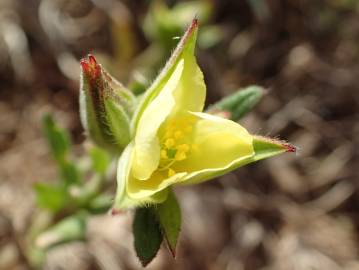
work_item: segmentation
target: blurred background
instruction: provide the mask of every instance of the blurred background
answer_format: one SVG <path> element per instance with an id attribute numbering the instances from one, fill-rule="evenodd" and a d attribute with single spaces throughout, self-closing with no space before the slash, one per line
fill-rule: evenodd
<path id="1" fill-rule="evenodd" d="M 297 155 L 287 154 L 241 168 L 217 180 L 197 186 L 176 189 L 183 213 L 183 228 L 177 251 L 177 257 L 174 261 L 164 248 L 147 269 L 276 270 L 341 269 L 350 270 L 359 269 L 359 188 L 358 184 L 359 152 L 359 2 L 355 0 L 211 0 L 206 1 L 28 0 L 0 0 L 0 269 L 31 269 L 24 247 L 29 227 L 33 225 L 37 208 L 32 187 L 35 182 L 56 180 L 56 169 L 42 132 L 42 116 L 50 111 L 59 125 L 69 130 L 74 146 L 74 155 L 82 155 L 85 137 L 78 116 L 79 60 L 91 51 L 108 71 L 136 92 L 142 92 L 154 78 L 192 18 L 196 16 L 200 23 L 197 51 L 198 62 L 204 73 L 208 91 L 207 103 L 212 103 L 241 87 L 256 83 L 267 88 L 266 94 L 256 109 L 240 121 L 253 133 L 285 139 L 299 148 Z M 86 241 L 74 241 L 53 247 L 46 254 L 43 269 L 142 269 L 133 250 L 130 213 L 114 217 L 104 214 L 92 217 L 85 231 Z"/>

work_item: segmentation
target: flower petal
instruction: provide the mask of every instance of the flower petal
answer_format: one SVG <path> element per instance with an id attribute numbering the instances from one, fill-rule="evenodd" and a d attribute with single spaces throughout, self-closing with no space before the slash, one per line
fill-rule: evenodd
<path id="1" fill-rule="evenodd" d="M 114 204 L 114 208 L 118 209 L 130 206 L 131 204 L 126 195 L 126 189 L 127 181 L 130 170 L 130 165 L 132 160 L 133 152 L 133 143 L 130 143 L 125 149 L 122 154 L 119 160 L 117 168 L 117 187 L 115 200 Z"/>
<path id="2" fill-rule="evenodd" d="M 197 36 L 198 24 L 197 19 L 194 19 L 181 39 L 165 66 L 152 84 L 146 92 L 133 117 L 132 126 L 132 132 L 135 133 L 139 122 L 143 115 L 145 110 L 150 103 L 163 91 L 163 87 L 166 83 L 176 67 L 180 60 L 186 58 L 185 61 L 187 61 L 189 56 L 192 56 L 194 60 L 194 50 Z"/>
<path id="3" fill-rule="evenodd" d="M 192 142 L 194 146 L 190 154 L 184 162 L 179 162 L 174 166 L 174 170 L 180 172 L 188 172 L 187 176 L 182 181 L 183 184 L 193 184 L 205 181 L 209 179 L 223 174 L 240 166 L 246 161 L 254 155 L 253 142 L 253 137 L 248 133 L 246 129 L 241 126 L 236 122 L 207 114 L 203 113 L 191 113 L 198 118 L 195 124 Z"/>
<path id="4" fill-rule="evenodd" d="M 160 156 L 160 147 L 157 135 L 158 129 L 172 111 L 175 105 L 175 101 L 173 95 L 174 90 L 177 88 L 183 71 L 184 63 L 183 58 L 177 65 L 173 73 L 163 88 L 160 95 L 157 96 L 147 107 L 139 121 L 135 137 L 135 143 L 134 150 L 135 154 L 132 166 L 132 173 L 134 177 L 141 180 L 145 180 L 149 178 L 153 172 L 158 167 Z"/>
<path id="5" fill-rule="evenodd" d="M 152 204 L 161 203 L 166 200 L 168 193 L 168 189 L 164 188 L 157 192 L 157 191 L 152 193 L 148 196 L 134 199 L 128 196 L 126 188 L 129 184 L 131 186 L 129 182 L 130 174 L 130 169 L 133 158 L 133 143 L 130 143 L 126 148 L 119 159 L 117 171 L 117 188 L 115 200 L 113 208 L 117 210 L 122 209 L 134 207 L 151 203 Z M 138 181 L 142 183 L 146 183 L 148 181 Z"/>
<path id="6" fill-rule="evenodd" d="M 178 173 L 170 177 L 167 176 L 167 173 L 157 171 L 152 174 L 151 178 L 146 181 L 142 181 L 131 177 L 128 182 L 127 187 L 127 192 L 128 196 L 134 200 L 145 199 L 151 196 L 154 196 L 166 190 L 169 186 L 182 181 L 187 174 L 188 173 Z"/>
<path id="7" fill-rule="evenodd" d="M 206 93 L 206 87 L 204 81 L 203 74 L 196 62 L 193 51 L 188 49 L 183 52 L 184 58 L 184 68 L 182 76 L 179 84 L 176 89 L 174 93 L 174 97 L 176 102 L 173 114 L 180 112 L 186 111 L 201 112 L 204 106 Z"/>

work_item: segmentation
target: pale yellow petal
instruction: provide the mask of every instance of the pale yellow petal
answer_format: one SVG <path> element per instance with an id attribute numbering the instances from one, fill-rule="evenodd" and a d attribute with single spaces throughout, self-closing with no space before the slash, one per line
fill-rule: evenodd
<path id="1" fill-rule="evenodd" d="M 168 187 L 183 180 L 187 173 L 177 173 L 170 177 L 168 177 L 168 171 L 163 171 L 161 172 L 157 171 L 152 174 L 151 178 L 146 181 L 142 181 L 134 178 L 133 177 L 129 179 L 127 187 L 127 193 L 130 198 L 134 200 L 140 200 L 154 195 L 164 190 Z"/>
<path id="2" fill-rule="evenodd" d="M 192 184 L 202 182 L 216 176 L 221 175 L 239 166 L 254 155 L 253 144 L 252 146 L 253 138 L 246 130 L 236 122 L 207 114 L 203 113 L 191 113 L 197 117 L 197 121 L 194 126 L 192 142 L 195 147 L 192 147 L 192 151 L 188 154 L 187 158 L 181 162 L 178 162 L 173 168 L 178 172 L 186 172 L 188 173 L 182 181 L 185 184 Z"/>
<path id="3" fill-rule="evenodd" d="M 126 192 L 126 186 L 128 181 L 128 177 L 130 172 L 130 168 L 133 154 L 133 145 L 131 142 L 125 149 L 122 154 L 118 162 L 117 171 L 117 187 L 115 200 L 114 204 L 114 208 L 121 209 L 119 208 L 124 208 L 128 206 L 128 202 L 126 198 L 127 197 Z"/>
<path id="4" fill-rule="evenodd" d="M 174 95 L 176 103 L 174 110 L 174 113 L 188 111 L 201 112 L 203 109 L 205 100 L 206 92 L 206 88 L 202 72 L 196 62 L 195 55 L 190 51 L 184 53 L 184 68 L 182 76 L 179 84 L 174 92 Z"/>
<path id="5" fill-rule="evenodd" d="M 128 196 L 126 187 L 131 183 L 129 183 L 130 177 L 130 168 L 132 160 L 133 152 L 133 145 L 131 142 L 126 148 L 120 158 L 118 163 L 117 172 L 117 188 L 116 195 L 113 207 L 113 209 L 123 209 L 132 208 L 143 205 L 150 204 L 156 204 L 161 203 L 166 200 L 168 194 L 168 190 L 166 188 L 162 188 L 159 192 L 153 193 L 150 196 L 134 199 Z M 140 181 L 141 183 L 146 182 L 144 181 Z"/>
<path id="6" fill-rule="evenodd" d="M 172 111 L 175 104 L 173 93 L 179 83 L 183 70 L 184 62 L 182 59 L 176 67 L 176 68 L 161 92 L 147 107 L 138 123 L 135 136 L 134 159 L 132 166 L 132 173 L 135 178 L 142 180 L 148 179 L 158 166 L 160 158 L 160 147 L 157 135 L 158 129 Z"/>
<path id="7" fill-rule="evenodd" d="M 167 62 L 165 66 L 149 88 L 144 95 L 139 105 L 136 110 L 132 119 L 131 128 L 131 132 L 134 134 L 137 128 L 139 122 L 144 112 L 147 107 L 162 91 L 164 86 L 172 74 L 180 60 L 183 59 L 188 60 L 188 56 L 192 56 L 194 59 L 194 52 L 197 36 L 198 28 L 198 24 L 195 18 L 181 39 L 176 48 L 173 52 L 170 58 Z"/>

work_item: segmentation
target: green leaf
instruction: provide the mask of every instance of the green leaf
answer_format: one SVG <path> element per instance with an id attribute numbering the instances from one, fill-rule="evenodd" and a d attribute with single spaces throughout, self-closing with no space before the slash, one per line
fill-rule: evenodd
<path id="1" fill-rule="evenodd" d="M 92 169 L 96 172 L 100 174 L 105 174 L 108 167 L 111 161 L 110 156 L 107 152 L 102 149 L 97 147 L 92 147 L 89 152 L 91 159 L 91 163 Z"/>
<path id="2" fill-rule="evenodd" d="M 221 27 L 217 25 L 210 25 L 208 26 L 204 26 L 201 28 L 201 32 L 199 32 L 198 43 L 199 47 L 204 49 L 208 49 L 213 47 L 219 44 L 222 39 L 223 41 L 223 39 L 225 35 Z"/>
<path id="3" fill-rule="evenodd" d="M 70 190 L 71 190 L 70 194 L 76 204 L 80 207 L 84 207 L 88 205 L 88 203 L 100 193 L 103 186 L 104 178 L 103 176 L 98 174 L 94 174 L 86 183 L 79 185 L 71 185 Z"/>
<path id="4" fill-rule="evenodd" d="M 62 186 L 56 186 L 43 183 L 38 182 L 40 183 L 35 183 L 33 187 L 35 191 L 36 195 L 36 201 L 38 206 L 44 209 L 51 210 L 49 211 L 56 212 L 60 210 L 67 204 L 68 199 L 68 195 L 65 188 Z"/>
<path id="5" fill-rule="evenodd" d="M 156 255 L 160 247 L 163 238 L 154 208 L 152 207 L 146 207 L 142 208 L 138 208 L 137 207 L 133 224 L 134 244 L 137 255 L 141 262 L 144 267 L 151 262 Z"/>
<path id="6" fill-rule="evenodd" d="M 107 212 L 113 203 L 113 196 L 111 195 L 105 194 L 101 194 L 96 197 L 92 199 L 89 203 L 88 207 L 90 212 L 94 214 L 99 214 Z"/>
<path id="7" fill-rule="evenodd" d="M 253 109 L 256 104 L 260 101 L 264 93 L 264 89 L 261 87 L 253 85 L 239 90 L 233 94 L 226 97 L 221 100 L 213 105 L 208 109 L 209 113 L 216 114 L 216 112 L 230 112 L 230 119 L 236 121 L 241 118 Z"/>
<path id="8" fill-rule="evenodd" d="M 175 257 L 177 240 L 181 229 L 181 210 L 178 202 L 173 192 L 169 192 L 167 200 L 163 203 L 158 205 L 157 209 L 156 209 L 160 224 L 164 235 L 168 244 L 168 246 L 174 258 Z"/>
<path id="9" fill-rule="evenodd" d="M 47 139 L 49 146 L 54 158 L 57 162 L 62 162 L 65 158 L 70 148 L 70 142 L 68 134 L 67 134 L 66 130 L 59 128 L 55 123 L 53 119 L 50 115 L 46 115 L 43 119 L 43 127 L 44 133 Z"/>
<path id="10" fill-rule="evenodd" d="M 81 183 L 79 182 L 81 181 L 79 172 L 76 166 L 72 161 L 64 160 L 59 164 L 60 168 L 60 174 L 63 181 L 65 182 L 66 186 L 77 183 Z"/>
<path id="11" fill-rule="evenodd" d="M 169 8 L 165 2 L 166 1 L 151 1 L 150 7 L 144 22 L 143 29 L 145 34 L 149 39 L 154 41 L 167 51 L 172 48 L 176 41 L 173 37 L 180 36 L 185 27 L 194 17 L 198 18 L 200 22 L 204 24 L 209 19 L 212 9 L 212 4 L 207 1 L 180 1 Z"/>
<path id="12" fill-rule="evenodd" d="M 60 174 L 62 179 L 67 185 L 80 182 L 80 176 L 77 168 L 73 162 L 68 159 L 71 144 L 69 136 L 66 130 L 61 128 L 57 126 L 53 119 L 50 115 L 46 115 L 43 119 L 43 127 L 44 133 L 46 137 L 52 154 L 59 168 Z"/>
<path id="13" fill-rule="evenodd" d="M 76 240 L 81 240 L 85 239 L 87 217 L 87 213 L 80 213 L 70 216 L 62 220 L 39 235 L 36 240 L 36 245 L 41 248 L 46 249 L 58 244 Z"/>

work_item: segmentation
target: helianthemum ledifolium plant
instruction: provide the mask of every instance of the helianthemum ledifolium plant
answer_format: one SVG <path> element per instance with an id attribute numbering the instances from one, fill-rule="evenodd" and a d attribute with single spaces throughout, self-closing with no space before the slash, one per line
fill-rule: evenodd
<path id="1" fill-rule="evenodd" d="M 131 92 L 113 78 L 98 64 L 92 55 L 82 61 L 82 82 L 80 102 L 82 123 L 92 141 L 118 156 L 117 179 L 117 190 L 112 209 L 113 214 L 119 213 L 123 210 L 136 209 L 133 227 L 136 252 L 143 265 L 147 265 L 155 256 L 164 237 L 174 256 L 181 225 L 180 207 L 172 190 L 173 186 L 198 184 L 224 174 L 241 166 L 285 152 L 294 152 L 295 148 L 284 142 L 252 135 L 243 127 L 233 120 L 237 120 L 252 108 L 261 96 L 263 89 L 253 86 L 224 99 L 203 113 L 206 91 L 203 75 L 198 65 L 194 54 L 198 27 L 197 20 L 193 20 L 165 66 L 148 90 L 141 96 L 135 97 Z"/>

